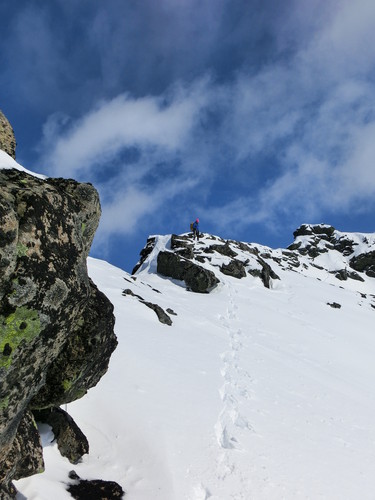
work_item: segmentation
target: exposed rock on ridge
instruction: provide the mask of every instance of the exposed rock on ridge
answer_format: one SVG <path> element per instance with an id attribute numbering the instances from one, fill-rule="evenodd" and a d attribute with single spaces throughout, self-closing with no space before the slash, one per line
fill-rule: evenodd
<path id="1" fill-rule="evenodd" d="M 261 280 L 265 288 L 271 288 L 280 277 L 273 269 L 291 270 L 303 273 L 312 268 L 322 271 L 322 278 L 326 279 L 327 272 L 333 275 L 336 279 L 341 281 L 350 279 L 361 282 L 365 280 L 364 275 L 375 278 L 375 234 L 345 233 L 338 231 L 333 227 L 325 224 L 310 225 L 304 224 L 294 232 L 295 240 L 286 250 L 269 248 L 261 245 L 221 239 L 212 235 L 203 235 L 199 241 L 194 241 L 191 234 L 171 235 L 167 245 L 165 236 L 162 243 L 157 235 L 148 239 L 146 247 L 141 251 L 141 260 L 134 269 L 135 274 L 142 267 L 147 269 L 151 261 L 156 260 L 158 274 L 184 282 L 188 290 L 203 293 L 211 291 L 222 280 L 222 274 L 241 280 L 250 275 Z M 330 252 L 331 258 L 324 258 Z"/>
<path id="2" fill-rule="evenodd" d="M 170 248 L 160 250 L 157 254 L 157 272 L 164 276 L 184 282 L 188 290 L 199 293 L 207 293 L 214 289 L 220 281 L 220 275 L 216 272 L 239 279 L 244 278 L 249 274 L 260 278 L 266 288 L 270 288 L 272 280 L 280 279 L 269 264 L 261 257 L 258 248 L 244 243 L 231 240 L 226 241 L 211 235 L 203 237 L 199 242 L 194 242 L 191 234 L 183 235 L 172 234 L 170 240 Z M 152 237 L 147 240 L 146 247 L 140 252 L 141 258 L 133 270 L 134 275 L 150 257 L 155 247 L 157 237 Z"/>
<path id="3" fill-rule="evenodd" d="M 289 250 L 294 250 L 303 255 L 307 255 L 314 259 L 331 250 L 335 250 L 344 256 L 347 263 L 354 271 L 346 269 L 337 270 L 336 278 L 343 280 L 350 278 L 358 280 L 364 280 L 355 271 L 362 272 L 371 277 L 375 277 L 375 241 L 369 241 L 365 234 L 357 233 L 343 233 L 337 230 L 333 227 L 325 224 L 309 225 L 304 224 L 294 232 L 295 242 L 289 248 Z M 362 252 L 357 252 L 359 247 L 366 247 L 368 251 Z"/>

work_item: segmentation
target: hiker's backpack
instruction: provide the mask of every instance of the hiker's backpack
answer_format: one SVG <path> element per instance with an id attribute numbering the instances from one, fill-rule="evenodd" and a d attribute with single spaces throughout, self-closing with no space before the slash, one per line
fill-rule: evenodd
<path id="1" fill-rule="evenodd" d="M 191 222 L 190 225 L 190 231 L 193 231 L 193 222 Z"/>

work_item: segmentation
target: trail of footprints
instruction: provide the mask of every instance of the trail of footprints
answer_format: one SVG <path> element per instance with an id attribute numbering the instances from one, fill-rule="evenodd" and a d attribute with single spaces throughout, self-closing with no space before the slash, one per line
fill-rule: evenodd
<path id="1" fill-rule="evenodd" d="M 227 314 L 220 318 L 224 327 L 228 333 L 229 349 L 221 354 L 222 364 L 221 373 L 224 382 L 220 390 L 220 395 L 223 403 L 223 407 L 215 426 L 215 430 L 218 443 L 223 450 L 241 450 L 240 430 L 245 430 L 252 431 L 252 427 L 246 416 L 245 412 L 241 409 L 250 398 L 248 388 L 251 382 L 251 377 L 245 368 L 241 366 L 239 357 L 242 349 L 244 336 L 242 330 L 231 326 L 235 323 L 237 307 L 231 295 L 230 297 Z"/>

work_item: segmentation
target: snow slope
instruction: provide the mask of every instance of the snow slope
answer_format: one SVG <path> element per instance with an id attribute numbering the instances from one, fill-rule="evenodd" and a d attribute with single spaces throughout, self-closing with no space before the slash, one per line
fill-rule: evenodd
<path id="1" fill-rule="evenodd" d="M 10 156 L 7 153 L 0 149 L 0 170 L 5 169 L 14 169 L 28 173 L 28 174 L 41 179 L 45 179 L 47 177 L 43 175 L 35 173 L 25 168 L 17 162 Z"/>
<path id="2" fill-rule="evenodd" d="M 370 500 L 375 499 L 375 428 L 374 424 L 375 406 L 375 336 L 373 326 L 375 315 L 375 279 L 359 273 L 364 281 L 340 281 L 330 271 L 347 266 L 348 259 L 332 248 L 314 258 L 298 255 L 299 267 L 292 266 L 285 252 L 252 245 L 264 257 L 281 280 L 272 279 L 272 289 L 265 288 L 260 278 L 248 275 L 241 280 L 222 274 L 217 267 L 229 258 L 215 253 L 201 265 L 213 270 L 221 282 L 209 295 L 188 292 L 183 283 L 160 276 L 155 272 L 158 251 L 170 248 L 170 236 L 155 237 L 155 247 L 134 277 L 103 261 L 89 259 L 89 274 L 114 304 L 119 345 L 111 360 L 109 371 L 97 386 L 80 400 L 68 405 L 68 410 L 90 440 L 90 453 L 76 467 L 60 456 L 49 427 L 42 427 L 47 472 L 17 482 L 18 499 L 59 500 L 71 498 L 65 490 L 69 471 L 73 469 L 84 479 L 98 478 L 117 481 L 124 487 L 127 500 L 279 500 L 283 499 Z M 172 327 L 160 323 L 154 311 L 145 306 L 138 297 L 174 311 Z M 373 250 L 375 235 L 344 235 L 356 239 L 356 254 Z M 240 260 L 251 266 L 256 257 L 232 244 Z M 213 241 L 205 238 L 194 246 L 203 252 Z M 123 289 L 130 289 L 135 295 L 123 295 Z M 334 302 L 342 308 L 330 307 Z"/>

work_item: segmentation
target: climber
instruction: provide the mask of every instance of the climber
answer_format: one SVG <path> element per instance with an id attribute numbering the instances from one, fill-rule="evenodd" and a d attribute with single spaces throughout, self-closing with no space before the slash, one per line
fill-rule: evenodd
<path id="1" fill-rule="evenodd" d="M 194 241 L 195 239 L 199 240 L 200 233 L 199 232 L 199 219 L 197 218 L 193 224 L 193 237 Z"/>

